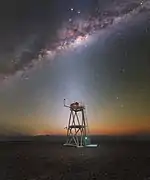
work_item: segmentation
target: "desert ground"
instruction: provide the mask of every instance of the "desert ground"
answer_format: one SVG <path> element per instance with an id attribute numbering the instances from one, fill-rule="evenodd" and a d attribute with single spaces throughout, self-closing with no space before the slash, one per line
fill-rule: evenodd
<path id="1" fill-rule="evenodd" d="M 126 142 L 108 141 L 98 142 L 100 147 L 96 148 L 84 148 L 64 147 L 62 142 L 35 141 L 24 141 L 10 142 L 0 142 L 0 180 L 67 180 L 107 180 L 111 179 L 124 180 L 146 180 L 150 179 L 150 145 L 149 141 L 134 141 Z"/>

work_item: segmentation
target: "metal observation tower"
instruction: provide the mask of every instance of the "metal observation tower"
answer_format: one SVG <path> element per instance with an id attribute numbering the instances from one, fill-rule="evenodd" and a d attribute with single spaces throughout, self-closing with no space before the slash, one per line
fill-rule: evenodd
<path id="1" fill-rule="evenodd" d="M 67 139 L 65 144 L 63 145 L 66 146 L 84 147 L 95 147 L 99 146 L 96 144 L 92 144 L 90 143 L 90 139 L 88 135 L 89 135 L 89 129 L 87 120 L 85 110 L 85 106 L 78 102 L 73 102 L 75 103 L 70 104 L 70 106 L 66 105 L 65 100 L 64 98 L 64 107 L 66 107 L 70 109 L 70 114 L 68 122 L 68 126 L 65 128 L 67 131 Z"/>

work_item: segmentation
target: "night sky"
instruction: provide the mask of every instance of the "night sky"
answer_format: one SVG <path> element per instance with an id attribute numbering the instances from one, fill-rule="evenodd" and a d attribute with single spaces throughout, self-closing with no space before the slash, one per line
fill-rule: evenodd
<path id="1" fill-rule="evenodd" d="M 66 98 L 68 103 L 72 103 L 72 101 L 82 101 L 86 106 L 86 114 L 89 122 L 91 134 L 97 134 L 120 135 L 133 134 L 150 133 L 150 10 L 150 4 L 148 0 L 104 0 L 64 0 L 38 1 L 34 0 L 28 1 L 14 1 L 8 2 L 5 0 L 1 6 L 0 55 L 0 135 L 26 135 L 49 134 L 66 134 L 64 127 L 68 124 L 69 110 L 63 107 L 63 99 Z"/>

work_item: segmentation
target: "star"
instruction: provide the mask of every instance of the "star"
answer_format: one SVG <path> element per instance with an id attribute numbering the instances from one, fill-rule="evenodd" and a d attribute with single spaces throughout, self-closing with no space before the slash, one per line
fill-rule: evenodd
<path id="1" fill-rule="evenodd" d="M 73 19 L 69 18 L 69 22 L 73 21 L 71 20 Z"/>
<path id="2" fill-rule="evenodd" d="M 141 4 L 142 5 L 143 5 L 143 1 L 139 3 Z"/>
<path id="3" fill-rule="evenodd" d="M 124 106 L 125 105 L 121 104 L 121 108 L 124 108 Z"/>

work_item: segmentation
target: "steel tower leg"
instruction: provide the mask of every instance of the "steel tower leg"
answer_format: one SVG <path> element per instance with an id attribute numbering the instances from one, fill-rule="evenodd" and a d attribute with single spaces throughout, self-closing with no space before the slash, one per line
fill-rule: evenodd
<path id="1" fill-rule="evenodd" d="M 71 110 L 68 123 L 67 132 L 67 140 L 65 144 L 66 145 L 74 146 L 79 147 L 83 147 L 84 145 L 84 138 L 86 135 L 86 128 L 85 124 L 84 111 L 78 111 L 80 112 L 72 111 Z M 81 118 L 79 118 L 79 113 L 81 113 Z"/>

